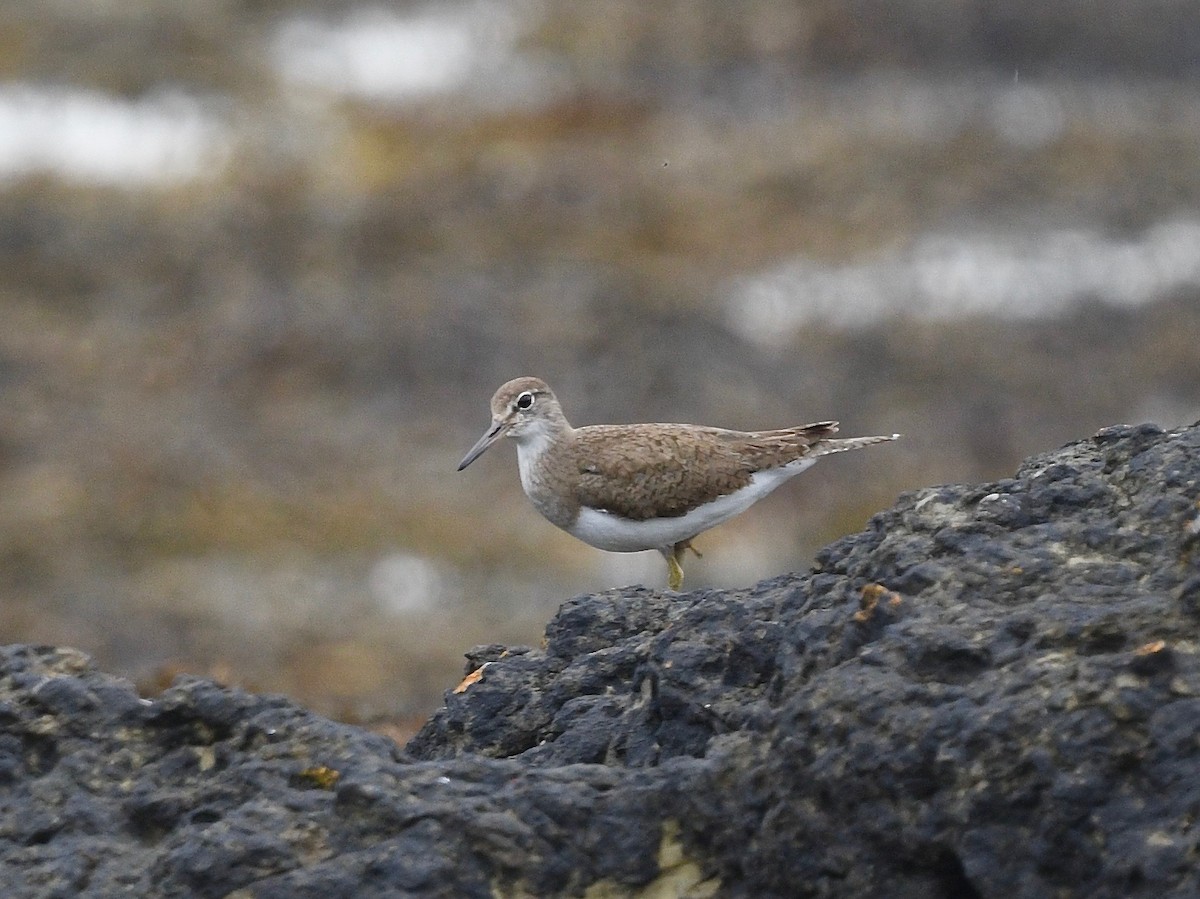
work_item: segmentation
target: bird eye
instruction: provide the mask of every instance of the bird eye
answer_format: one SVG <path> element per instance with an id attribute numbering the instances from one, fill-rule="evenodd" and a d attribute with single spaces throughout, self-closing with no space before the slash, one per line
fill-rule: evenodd
<path id="1" fill-rule="evenodd" d="M 516 400 L 515 404 L 517 408 L 524 409 L 530 408 L 534 400 L 533 392 L 527 391 L 520 394 Z"/>

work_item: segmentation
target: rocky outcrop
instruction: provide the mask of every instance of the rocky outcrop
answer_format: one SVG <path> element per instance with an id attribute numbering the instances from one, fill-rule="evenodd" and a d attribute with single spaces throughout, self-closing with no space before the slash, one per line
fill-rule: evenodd
<path id="1" fill-rule="evenodd" d="M 1000 897 L 1200 896 L 1200 426 L 1169 432 L 1143 426 L 1113 429 L 1026 462 L 1013 478 L 985 485 L 927 488 L 904 496 L 864 531 L 825 548 L 810 574 L 782 576 L 745 590 L 671 594 L 640 588 L 574 598 L 548 624 L 544 649 L 483 647 L 470 655 L 471 674 L 403 752 L 381 736 L 319 718 L 287 702 L 186 679 L 152 702 L 70 650 L 9 646 L 0 657 L 0 874 L 8 897 L 149 895 L 267 897 L 557 895 Z"/>

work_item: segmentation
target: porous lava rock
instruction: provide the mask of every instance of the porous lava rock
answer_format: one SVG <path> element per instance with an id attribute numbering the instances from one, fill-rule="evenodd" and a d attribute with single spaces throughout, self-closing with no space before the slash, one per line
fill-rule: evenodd
<path id="1" fill-rule="evenodd" d="M 1012 478 L 993 483 L 920 489 L 820 553 L 811 573 L 777 577 L 745 590 L 673 594 L 637 587 L 571 599 L 548 624 L 544 648 L 484 646 L 469 653 L 469 676 L 403 751 L 382 736 L 320 718 L 288 702 L 187 679 L 150 701 L 73 650 L 15 645 L 0 652 L 0 879 L 6 896 L 363 897 L 533 895 L 951 897 L 1200 896 L 1200 426 L 1167 431 L 1145 425 L 1114 428 L 1027 461 Z"/>

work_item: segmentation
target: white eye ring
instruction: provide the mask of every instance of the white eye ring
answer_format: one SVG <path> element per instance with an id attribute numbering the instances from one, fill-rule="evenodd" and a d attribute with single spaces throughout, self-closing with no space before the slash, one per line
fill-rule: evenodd
<path id="1" fill-rule="evenodd" d="M 519 409 L 528 409 L 533 405 L 534 399 L 534 394 L 530 391 L 525 391 L 518 396 L 514 403 L 514 406 Z"/>

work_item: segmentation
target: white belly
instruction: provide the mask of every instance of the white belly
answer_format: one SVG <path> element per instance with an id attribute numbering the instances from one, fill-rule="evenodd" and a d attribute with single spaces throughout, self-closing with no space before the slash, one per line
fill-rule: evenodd
<path id="1" fill-rule="evenodd" d="M 696 508 L 681 516 L 638 521 L 627 519 L 606 511 L 582 507 L 575 522 L 566 529 L 571 535 L 596 548 L 614 552 L 634 552 L 652 549 L 664 549 L 691 538 L 741 513 L 785 481 L 816 463 L 816 458 L 805 458 L 783 467 L 758 473 L 752 476 L 750 484 L 736 493 L 723 496 Z"/>

